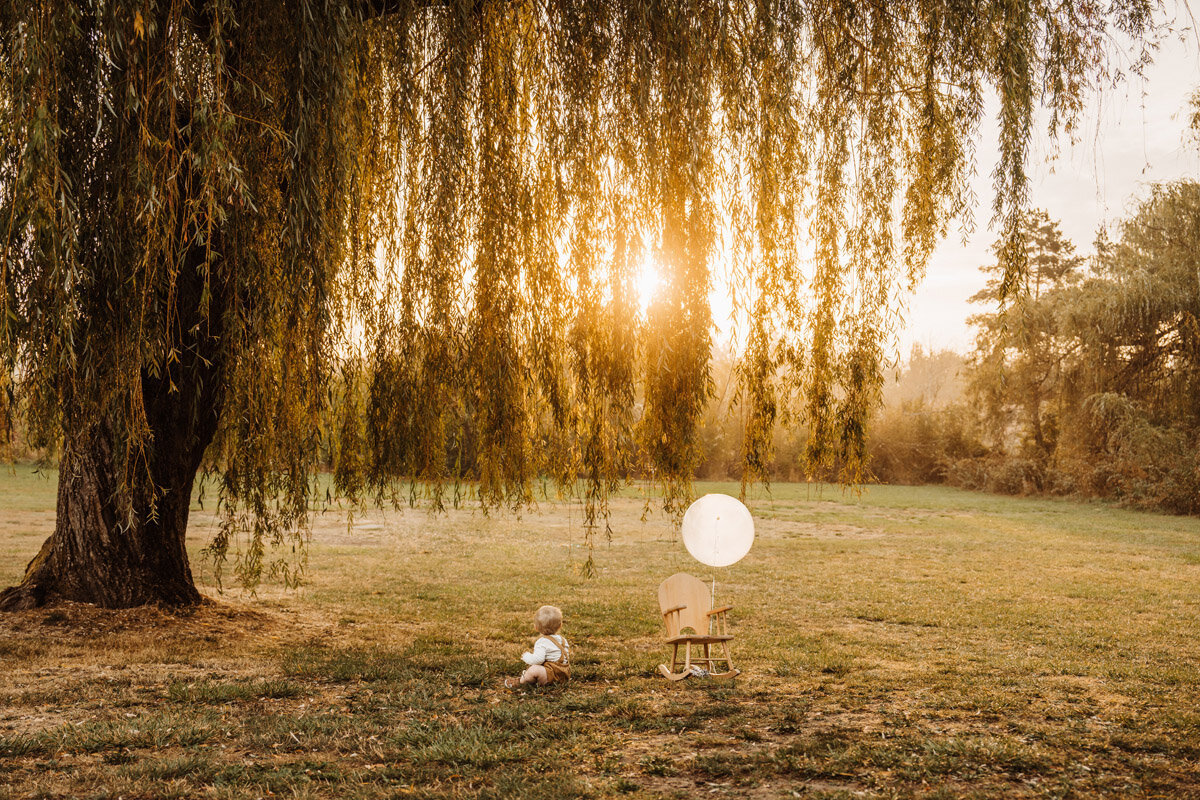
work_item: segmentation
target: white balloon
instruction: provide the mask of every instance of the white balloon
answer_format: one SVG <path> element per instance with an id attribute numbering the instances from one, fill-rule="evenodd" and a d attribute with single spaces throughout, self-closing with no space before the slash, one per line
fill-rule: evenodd
<path id="1" fill-rule="evenodd" d="M 748 553 L 754 541 L 754 522 L 749 510 L 738 499 L 722 494 L 708 494 L 695 501 L 686 511 L 682 524 L 683 541 L 689 553 L 703 564 L 714 567 L 723 567 L 737 562 Z"/>

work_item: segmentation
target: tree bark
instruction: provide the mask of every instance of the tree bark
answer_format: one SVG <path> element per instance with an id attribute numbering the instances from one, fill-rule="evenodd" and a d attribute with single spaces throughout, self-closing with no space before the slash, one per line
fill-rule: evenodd
<path id="1" fill-rule="evenodd" d="M 60 465 L 56 529 L 29 565 L 23 583 L 0 594 L 0 609 L 11 610 L 43 606 L 59 600 L 90 602 L 107 608 L 122 608 L 155 603 L 173 606 L 195 604 L 201 599 L 193 581 L 184 544 L 194 471 L 181 470 L 172 476 L 160 476 L 170 484 L 158 487 L 161 494 L 151 516 L 144 503 L 130 503 L 114 467 L 108 435 L 94 431 L 71 445 Z"/>
<path id="2" fill-rule="evenodd" d="M 191 312 L 175 322 L 179 361 L 158 378 L 142 373 L 142 397 L 151 434 L 141 450 L 125 461 L 130 475 L 123 475 L 114 447 L 122 447 L 127 439 L 105 422 L 79 429 L 67 422 L 58 483 L 56 529 L 30 563 L 20 584 L 0 592 L 0 610 L 17 610 L 45 606 L 61 600 L 87 602 L 111 609 L 151 604 L 181 606 L 202 602 L 190 569 L 185 540 L 193 485 L 205 451 L 215 435 L 222 403 L 223 361 L 219 312 L 210 323 Z M 182 307 L 195 309 L 203 279 L 194 268 L 181 275 L 177 287 Z M 218 303 L 224 294 L 218 290 L 213 294 Z"/>

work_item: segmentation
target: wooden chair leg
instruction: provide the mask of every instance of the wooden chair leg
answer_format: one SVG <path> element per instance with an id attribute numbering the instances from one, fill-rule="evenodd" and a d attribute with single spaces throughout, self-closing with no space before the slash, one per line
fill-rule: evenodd
<path id="1" fill-rule="evenodd" d="M 696 643 L 699 651 L 693 657 L 691 640 L 680 643 L 674 643 L 670 669 L 664 664 L 659 665 L 659 672 L 672 681 L 681 681 L 690 675 L 694 664 L 703 667 L 712 677 L 723 678 L 734 678 L 741 673 L 733 665 L 728 641 L 721 641 L 722 655 L 713 654 L 712 643 Z M 722 660 L 726 666 L 726 671 L 720 673 L 715 664 Z M 684 652 L 682 660 L 680 659 L 679 650 L 682 645 Z"/>
<path id="2" fill-rule="evenodd" d="M 736 671 L 732 663 L 728 642 L 722 642 L 727 667 L 729 672 L 736 672 Z"/>
<path id="3" fill-rule="evenodd" d="M 673 650 L 670 669 L 666 664 L 659 664 L 659 673 L 668 679 L 675 682 L 680 681 L 688 677 L 688 670 L 686 666 L 690 661 L 690 650 L 686 652 L 684 662 L 685 668 L 680 672 L 681 665 L 679 655 L 679 642 L 673 645 Z"/>

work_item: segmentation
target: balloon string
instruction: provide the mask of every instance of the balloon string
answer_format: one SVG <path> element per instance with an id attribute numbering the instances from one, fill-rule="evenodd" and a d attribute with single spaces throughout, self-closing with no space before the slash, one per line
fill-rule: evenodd
<path id="1" fill-rule="evenodd" d="M 711 542 L 711 554 L 710 559 L 713 563 L 718 561 L 718 540 L 719 532 L 716 517 L 711 520 L 709 541 Z M 712 589 L 710 591 L 710 611 L 715 605 L 715 572 L 714 574 Z M 712 635 L 713 625 L 712 617 L 708 617 L 709 627 L 708 635 Z"/>

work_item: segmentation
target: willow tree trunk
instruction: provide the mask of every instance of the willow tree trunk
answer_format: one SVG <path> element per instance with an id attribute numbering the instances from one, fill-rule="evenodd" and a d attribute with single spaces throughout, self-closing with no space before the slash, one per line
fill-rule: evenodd
<path id="1" fill-rule="evenodd" d="M 163 3 L 145 21 L 146 47 L 93 48 L 89 43 L 100 38 L 105 6 L 80 11 L 67 58 L 79 60 L 61 88 L 59 164 L 77 199 L 73 235 L 79 265 L 71 323 L 69 352 L 80 354 L 60 376 L 62 444 L 55 530 L 27 567 L 22 583 L 0 593 L 0 610 L 34 607 L 68 599 L 113 608 L 150 604 L 185 605 L 201 601 L 189 565 L 185 541 L 194 479 L 219 426 L 227 357 L 226 328 L 232 266 L 223 261 L 225 227 L 216 223 L 193 231 L 197 219 L 195 186 L 211 186 L 204 174 L 212 165 L 199 158 L 190 136 L 211 128 L 191 118 L 197 103 L 177 97 L 178 87 L 157 85 L 132 102 L 111 102 L 106 80 L 128 80 L 131 93 L 140 76 L 168 76 L 178 71 L 179 46 L 153 37 L 184 37 L 185 42 L 210 43 L 219 14 L 207 4 L 180 22 L 178 5 Z M 153 170 L 175 175 L 176 187 L 152 203 L 138 195 L 148 167 L 140 159 L 148 141 L 163 152 Z M 109 375 L 122 376 L 134 364 L 141 365 L 140 385 L 114 387 Z M 236 72 L 238 49 L 230 43 L 224 62 Z M 150 270 L 148 263 L 161 252 L 169 253 L 167 261 Z M 128 313 L 133 302 L 140 304 L 140 313 Z"/>
<path id="2" fill-rule="evenodd" d="M 0 592 L 0 611 L 43 606 L 61 600 L 86 602 L 113 609 L 150 604 L 177 606 L 201 602 L 190 568 L 185 542 L 193 485 L 205 452 L 215 434 L 221 407 L 222 363 L 219 319 L 201 326 L 194 315 L 177 320 L 174 335 L 179 359 L 166 374 L 154 378 L 143 373 L 142 394 L 150 435 L 142 449 L 126 462 L 129 475 L 124 475 L 115 449 L 127 440 L 105 422 L 72 426 L 68 414 L 59 476 L 56 528 L 29 564 L 21 584 Z M 199 295 L 201 279 L 193 272 L 177 284 L 182 308 Z"/>
<path id="3" fill-rule="evenodd" d="M 40 606 L 59 600 L 85 601 L 113 609 L 148 604 L 184 605 L 199 602 L 200 596 L 193 583 L 185 543 L 192 482 L 196 471 L 179 470 L 172 477 L 161 474 L 157 506 L 150 515 L 144 503 L 131 502 L 115 473 L 108 436 L 96 431 L 69 445 L 60 464 L 56 529 L 29 565 L 22 583 L 0 594 L 0 608 L 7 610 Z"/>

